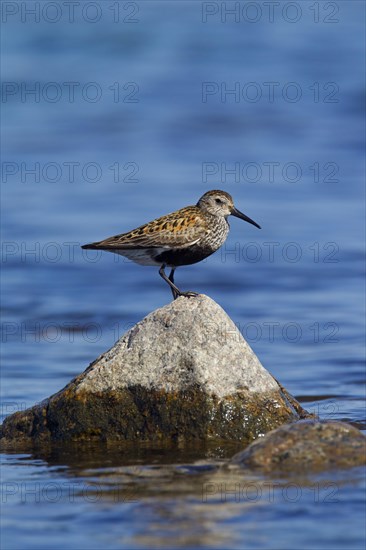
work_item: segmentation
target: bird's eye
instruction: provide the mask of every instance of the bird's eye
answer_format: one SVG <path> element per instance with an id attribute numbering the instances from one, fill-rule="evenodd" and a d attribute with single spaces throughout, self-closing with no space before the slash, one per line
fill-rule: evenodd
<path id="1" fill-rule="evenodd" d="M 216 198 L 215 201 L 217 204 L 222 204 L 222 200 L 218 198 Z"/>

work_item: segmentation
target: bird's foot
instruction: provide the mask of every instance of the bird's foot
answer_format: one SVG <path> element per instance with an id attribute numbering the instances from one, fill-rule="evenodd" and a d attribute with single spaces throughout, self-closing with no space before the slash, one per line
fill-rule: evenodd
<path id="1" fill-rule="evenodd" d="M 181 296 L 190 298 L 191 297 L 196 297 L 200 294 L 199 293 L 191 291 L 188 291 L 184 292 L 180 292 L 175 294 L 174 299 L 174 300 Z"/>

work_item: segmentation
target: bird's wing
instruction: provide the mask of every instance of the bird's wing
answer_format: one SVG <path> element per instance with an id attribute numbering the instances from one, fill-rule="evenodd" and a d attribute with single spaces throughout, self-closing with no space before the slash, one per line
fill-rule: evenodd
<path id="1" fill-rule="evenodd" d="M 207 223 L 196 206 L 184 208 L 180 210 L 161 217 L 137 228 L 129 232 L 114 236 L 90 245 L 85 245 L 88 247 L 107 250 L 120 249 L 147 248 L 169 248 L 173 246 L 176 248 L 186 248 L 198 242 L 208 231 Z"/>

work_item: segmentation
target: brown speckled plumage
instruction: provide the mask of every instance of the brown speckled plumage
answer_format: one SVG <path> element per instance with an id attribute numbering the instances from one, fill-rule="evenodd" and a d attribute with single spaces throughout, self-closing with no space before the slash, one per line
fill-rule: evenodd
<path id="1" fill-rule="evenodd" d="M 204 194 L 195 206 L 189 206 L 156 219 L 129 232 L 121 234 L 81 247 L 87 249 L 99 249 L 116 253 L 124 256 L 142 265 L 161 265 L 160 274 L 172 288 L 173 296 L 184 295 L 173 283 L 173 276 L 175 268 L 179 266 L 192 264 L 202 260 L 217 250 L 225 241 L 229 232 L 228 216 L 233 215 L 241 218 L 259 227 L 256 223 L 236 209 L 230 195 L 224 191 L 214 190 Z M 171 267 L 172 271 L 169 279 L 165 276 L 164 269 L 165 265 Z"/>

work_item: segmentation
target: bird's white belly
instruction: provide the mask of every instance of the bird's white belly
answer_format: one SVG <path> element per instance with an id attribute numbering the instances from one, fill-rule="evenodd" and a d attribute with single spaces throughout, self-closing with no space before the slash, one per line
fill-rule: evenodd
<path id="1" fill-rule="evenodd" d="M 167 249 L 162 247 L 152 249 L 147 248 L 131 249 L 123 249 L 107 250 L 125 257 L 134 262 L 140 265 L 149 266 L 160 266 L 162 263 L 153 259 Z"/>

